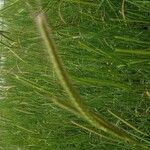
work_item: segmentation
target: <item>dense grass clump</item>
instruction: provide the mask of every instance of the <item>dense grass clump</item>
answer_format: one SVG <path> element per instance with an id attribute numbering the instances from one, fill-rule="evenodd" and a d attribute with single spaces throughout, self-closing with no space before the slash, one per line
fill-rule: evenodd
<path id="1" fill-rule="evenodd" d="M 26 2 L 23 0 L 6 0 L 5 5 L 1 11 L 2 22 L 4 26 L 0 33 L 3 40 L 0 43 L 2 47 L 1 51 L 2 57 L 6 61 L 2 65 L 0 78 L 4 81 L 1 87 L 0 100 L 2 96 L 0 108 L 0 149 L 9 150 L 84 150 L 94 150 L 103 149 L 101 150 L 149 149 L 150 145 L 149 136 L 150 132 L 149 123 L 150 107 L 149 103 L 150 97 L 150 39 L 150 2 L 145 0 L 140 1 L 136 0 L 124 0 L 120 1 L 100 0 L 80 0 L 46 0 L 41 2 L 37 1 Z M 46 20 L 50 27 L 52 32 L 52 36 L 56 44 L 56 50 L 58 50 L 58 57 L 62 59 L 61 67 L 68 72 L 72 88 L 77 90 L 84 105 L 88 106 L 88 110 L 84 109 L 86 113 L 89 112 L 95 115 L 99 114 L 107 123 L 112 125 L 110 130 L 117 134 L 117 136 L 108 132 L 101 131 L 99 127 L 85 117 L 79 109 L 70 103 L 71 95 L 69 98 L 65 88 L 61 88 L 62 81 L 57 79 L 58 74 L 56 68 L 51 66 L 51 63 L 55 65 L 50 57 L 51 53 L 47 53 L 48 48 L 44 47 L 44 40 L 41 36 L 36 23 L 38 14 L 45 13 Z M 61 104 L 69 104 L 69 111 L 64 110 L 56 105 L 55 97 Z M 128 141 L 125 137 L 129 137 Z"/>

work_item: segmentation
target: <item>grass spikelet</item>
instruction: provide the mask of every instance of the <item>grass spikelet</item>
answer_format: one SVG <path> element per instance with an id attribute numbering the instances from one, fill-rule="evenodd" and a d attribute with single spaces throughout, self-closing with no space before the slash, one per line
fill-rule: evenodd
<path id="1" fill-rule="evenodd" d="M 117 128 L 106 121 L 98 115 L 88 109 L 82 101 L 79 95 L 74 88 L 63 66 L 57 53 L 57 50 L 53 40 L 52 40 L 50 31 L 49 30 L 47 22 L 43 14 L 39 14 L 37 17 L 37 25 L 44 42 L 48 51 L 49 56 L 52 63 L 54 67 L 54 69 L 62 85 L 68 94 L 71 100 L 72 107 L 74 107 L 79 113 L 82 117 L 86 119 L 89 123 L 97 128 L 116 136 L 126 141 L 136 144 L 138 144 L 137 141 L 132 138 L 124 131 L 118 128 Z M 61 103 L 61 102 L 56 100 L 56 102 L 55 103 L 71 110 L 72 111 L 76 111 L 68 105 L 66 104 Z"/>

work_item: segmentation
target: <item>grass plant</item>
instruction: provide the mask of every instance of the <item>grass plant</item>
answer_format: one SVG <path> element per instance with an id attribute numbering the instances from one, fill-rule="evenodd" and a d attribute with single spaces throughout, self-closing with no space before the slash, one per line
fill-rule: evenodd
<path id="1" fill-rule="evenodd" d="M 149 114 L 150 84 L 149 80 L 150 74 L 149 50 L 150 22 L 149 16 L 150 12 L 150 2 L 145 0 L 140 1 L 136 0 L 124 0 L 120 1 L 100 0 L 90 1 L 72 0 L 30 1 L 26 2 L 22 0 L 6 0 L 5 5 L 1 11 L 2 21 L 5 26 L 0 33 L 4 40 L 0 42 L 2 48 L 2 52 L 5 58 L 5 62 L 1 71 L 2 78 L 4 79 L 2 94 L 4 95 L 0 107 L 0 149 L 9 150 L 86 150 L 96 150 L 100 149 L 105 150 L 133 150 L 142 150 L 150 148 L 149 133 Z M 45 14 L 48 19 L 44 19 L 43 15 L 38 14 Z M 39 33 L 36 27 L 39 27 Z M 52 33 L 48 32 L 50 28 Z M 36 19 L 37 25 L 34 24 Z M 49 64 L 52 63 L 53 67 Z"/>

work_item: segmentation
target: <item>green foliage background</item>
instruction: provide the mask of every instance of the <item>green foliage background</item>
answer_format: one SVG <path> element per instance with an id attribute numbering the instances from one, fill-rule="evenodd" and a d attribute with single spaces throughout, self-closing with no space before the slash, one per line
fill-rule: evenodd
<path id="1" fill-rule="evenodd" d="M 51 101 L 54 95 L 63 100 L 67 100 L 67 96 L 61 87 L 51 66 L 41 39 L 34 22 L 34 15 L 31 13 L 38 14 L 41 10 L 41 6 L 47 17 L 55 40 L 65 67 L 69 74 L 75 86 L 78 90 L 87 105 L 97 112 L 101 113 L 107 120 L 119 127 L 143 139 L 148 140 L 148 137 L 141 135 L 126 125 L 110 114 L 110 110 L 123 118 L 145 133 L 149 135 L 149 119 L 150 111 L 149 107 L 150 99 L 150 68 L 150 39 L 150 2 L 145 0 L 125 0 L 124 6 L 122 1 L 114 0 L 81 0 L 44 0 L 39 5 L 38 1 L 29 1 L 32 7 L 32 11 L 24 0 L 5 0 L 5 7 L 0 11 L 5 25 L 4 30 L 1 34 L 3 38 L 1 54 L 6 58 L 4 68 L 1 68 L 1 75 L 5 82 L 1 88 L 3 99 L 0 106 L 0 149 L 9 150 L 83 150 L 87 149 L 91 150 L 106 149 L 119 150 L 134 149 L 133 146 L 121 142 L 107 140 L 74 125 L 71 121 L 75 121 L 84 125 L 90 127 L 87 123 L 71 114 L 55 106 Z M 15 75 L 22 77 L 32 82 L 32 87 L 23 82 L 17 80 Z M 47 97 L 44 93 L 38 91 L 34 86 L 44 89 L 50 93 L 51 97 Z M 148 147 L 150 143 L 142 141 Z"/>

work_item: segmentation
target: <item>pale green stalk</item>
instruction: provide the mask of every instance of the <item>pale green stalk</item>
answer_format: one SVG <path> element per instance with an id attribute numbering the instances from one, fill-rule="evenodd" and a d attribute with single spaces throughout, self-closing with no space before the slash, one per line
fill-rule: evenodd
<path id="1" fill-rule="evenodd" d="M 129 127 L 141 134 L 145 135 L 146 136 L 150 136 L 145 133 L 141 131 L 137 128 L 124 119 L 115 113 L 110 110 L 108 110 L 109 113 L 121 121 Z"/>

